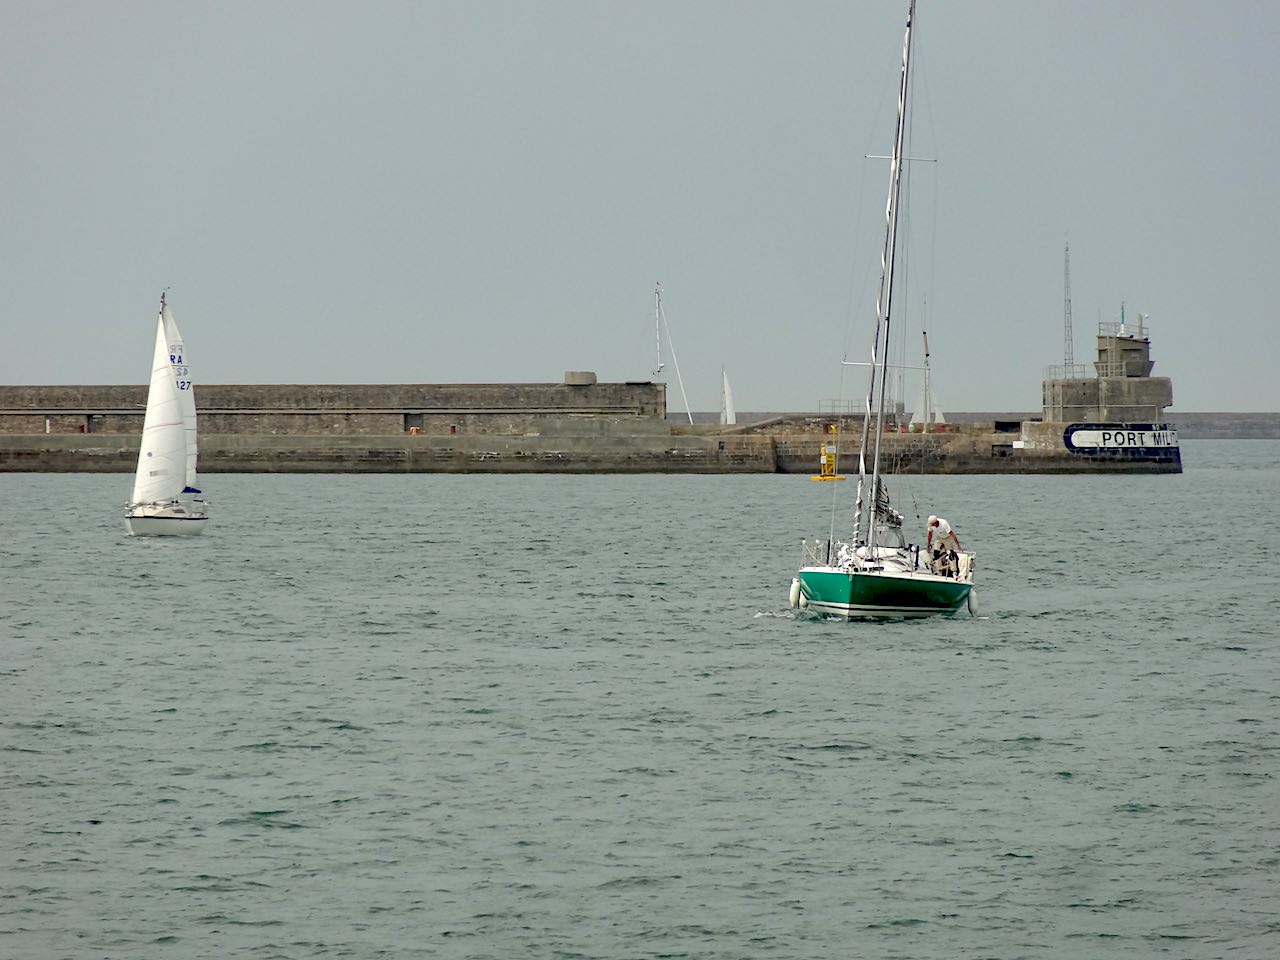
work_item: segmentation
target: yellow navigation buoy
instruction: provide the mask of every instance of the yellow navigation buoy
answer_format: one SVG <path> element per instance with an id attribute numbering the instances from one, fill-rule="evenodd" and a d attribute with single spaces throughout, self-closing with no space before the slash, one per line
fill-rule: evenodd
<path id="1" fill-rule="evenodd" d="M 837 454 L 837 443 L 824 443 L 821 448 L 820 461 L 820 471 L 818 475 L 812 475 L 810 479 L 816 481 L 843 481 L 846 476 L 836 474 Z"/>

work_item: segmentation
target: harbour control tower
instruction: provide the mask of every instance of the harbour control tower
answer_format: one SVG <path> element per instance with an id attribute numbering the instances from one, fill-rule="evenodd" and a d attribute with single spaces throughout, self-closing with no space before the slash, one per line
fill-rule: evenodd
<path id="1" fill-rule="evenodd" d="M 1047 368 L 1042 386 L 1043 418 L 1046 423 L 1159 423 L 1165 419 L 1164 410 L 1174 402 L 1171 378 L 1152 376 L 1151 343 L 1145 315 L 1139 314 L 1136 324 L 1125 320 L 1122 306 L 1120 322 L 1100 322 L 1097 337 L 1097 356 L 1091 372 L 1084 363 Z"/>

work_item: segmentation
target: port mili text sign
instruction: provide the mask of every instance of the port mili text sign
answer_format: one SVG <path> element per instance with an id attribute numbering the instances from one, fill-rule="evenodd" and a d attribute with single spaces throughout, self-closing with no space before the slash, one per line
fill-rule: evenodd
<path id="1" fill-rule="evenodd" d="M 1167 424 L 1071 424 L 1064 430 L 1064 445 L 1073 453 L 1103 455 L 1166 456 L 1178 450 L 1178 433 Z"/>

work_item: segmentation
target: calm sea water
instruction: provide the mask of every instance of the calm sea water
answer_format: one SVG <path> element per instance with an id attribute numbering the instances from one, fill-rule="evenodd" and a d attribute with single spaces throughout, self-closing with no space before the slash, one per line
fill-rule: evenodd
<path id="1" fill-rule="evenodd" d="M 786 607 L 802 536 L 827 533 L 832 490 L 799 477 L 206 476 L 214 517 L 205 537 L 189 541 L 124 537 L 125 475 L 0 475 L 0 697 L 0 956 L 15 958 L 292 957 L 606 958 L 1083 957 L 1266 958 L 1280 955 L 1280 571 L 1265 536 L 1280 498 L 1280 442 L 1188 442 L 1183 477 L 919 477 L 897 492 L 900 509 L 946 515 L 979 558 L 981 617 L 870 625 L 811 620 Z"/>

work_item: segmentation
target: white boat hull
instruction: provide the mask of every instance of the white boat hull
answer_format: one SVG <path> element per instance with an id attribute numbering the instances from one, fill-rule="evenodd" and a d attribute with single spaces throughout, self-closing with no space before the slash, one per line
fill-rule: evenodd
<path id="1" fill-rule="evenodd" d="M 188 505 L 174 504 L 160 505 L 150 504 L 132 508 L 126 513 L 126 527 L 130 536 L 192 536 L 202 534 L 208 519 L 208 514 L 203 502 Z"/>

